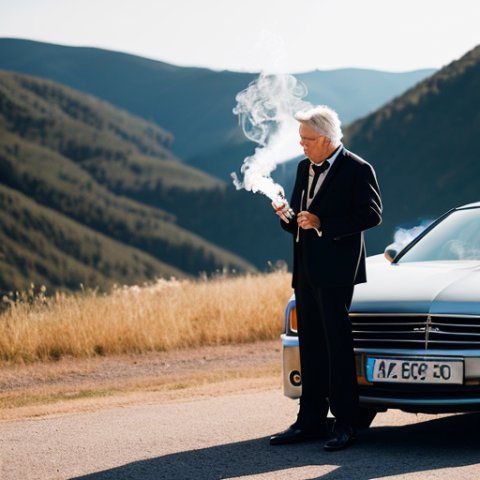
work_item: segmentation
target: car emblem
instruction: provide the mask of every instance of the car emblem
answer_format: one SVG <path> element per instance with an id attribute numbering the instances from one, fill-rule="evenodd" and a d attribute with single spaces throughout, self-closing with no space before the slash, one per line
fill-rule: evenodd
<path id="1" fill-rule="evenodd" d="M 432 324 L 432 318 L 429 314 L 426 319 L 426 323 L 425 327 L 418 327 L 413 329 L 414 331 L 421 332 L 425 332 L 425 349 L 428 349 L 428 345 L 431 331 L 432 332 L 438 332 L 441 330 L 437 327 L 433 327 Z"/>

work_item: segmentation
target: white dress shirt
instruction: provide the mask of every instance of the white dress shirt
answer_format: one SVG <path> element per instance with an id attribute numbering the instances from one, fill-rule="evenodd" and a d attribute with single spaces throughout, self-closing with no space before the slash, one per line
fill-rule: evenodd
<path id="1" fill-rule="evenodd" d="M 302 191 L 301 206 L 303 203 L 303 199 L 306 194 L 306 208 L 308 209 L 313 201 L 326 177 L 331 170 L 333 164 L 337 158 L 340 153 L 344 148 L 343 144 L 340 145 L 331 156 L 323 161 L 328 161 L 330 165 L 329 168 L 320 174 L 316 183 L 313 197 L 309 198 L 308 192 L 309 192 L 312 184 L 314 175 L 314 171 L 311 165 L 322 165 L 320 164 L 315 164 L 314 162 L 310 161 L 309 171 L 308 186 L 307 190 Z M 314 228 L 318 236 L 321 237 L 322 233 L 321 229 Z M 297 228 L 296 242 L 300 241 L 299 240 L 299 235 L 300 227 Z"/>
<path id="2" fill-rule="evenodd" d="M 307 209 L 308 209 L 319 190 L 322 184 L 332 167 L 336 159 L 340 153 L 343 149 L 343 145 L 341 144 L 336 150 L 330 157 L 325 160 L 329 162 L 330 166 L 329 168 L 319 175 L 316 185 L 315 186 L 313 198 L 309 198 L 308 193 L 310 190 L 313 181 L 314 173 L 312 165 L 322 165 L 320 164 L 316 164 L 310 160 L 309 173 L 308 184 L 308 188 L 304 195 L 307 195 L 306 205 Z"/>

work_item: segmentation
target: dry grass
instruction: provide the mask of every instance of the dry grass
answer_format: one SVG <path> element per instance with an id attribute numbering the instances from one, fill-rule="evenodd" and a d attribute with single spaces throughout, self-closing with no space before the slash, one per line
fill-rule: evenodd
<path id="1" fill-rule="evenodd" d="M 117 288 L 109 295 L 99 295 L 93 292 L 71 295 L 59 294 L 51 298 L 46 298 L 42 292 L 31 301 L 10 301 L 10 306 L 0 317 L 0 359 L 9 362 L 28 362 L 58 359 L 63 356 L 86 357 L 133 352 L 160 351 L 208 345 L 248 342 L 275 338 L 282 329 L 284 307 L 291 292 L 289 275 L 283 271 L 268 274 L 237 277 L 224 277 L 202 281 L 169 281 L 161 280 L 152 285 Z"/>

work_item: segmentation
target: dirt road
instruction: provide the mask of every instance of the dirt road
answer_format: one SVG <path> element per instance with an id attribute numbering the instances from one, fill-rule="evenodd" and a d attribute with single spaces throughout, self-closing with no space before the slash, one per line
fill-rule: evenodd
<path id="1" fill-rule="evenodd" d="M 371 429 L 361 434 L 356 445 L 344 452 L 326 453 L 317 442 L 292 446 L 269 447 L 268 435 L 287 426 L 294 416 L 296 409 L 295 402 L 284 398 L 279 389 L 267 386 L 259 379 L 256 386 L 252 385 L 242 392 L 214 396 L 212 391 L 203 398 L 198 394 L 194 399 L 178 401 L 151 398 L 139 404 L 91 412 L 71 413 L 25 420 L 5 421 L 0 424 L 1 479 L 5 480 L 54 479 L 78 478 L 91 480 L 110 479 L 174 480 L 249 479 L 320 479 L 324 480 L 419 479 L 480 479 L 480 414 L 449 416 L 415 416 L 392 411 L 378 416 Z"/>

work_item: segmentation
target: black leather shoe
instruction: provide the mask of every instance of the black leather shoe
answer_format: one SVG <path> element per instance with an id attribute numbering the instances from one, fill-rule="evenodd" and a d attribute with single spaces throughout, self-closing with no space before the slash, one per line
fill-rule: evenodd
<path id="1" fill-rule="evenodd" d="M 324 450 L 329 451 L 335 451 L 344 449 L 352 445 L 356 439 L 356 434 L 355 430 L 351 427 L 337 427 L 333 433 L 333 438 L 324 444 Z"/>
<path id="2" fill-rule="evenodd" d="M 293 425 L 286 430 L 281 432 L 274 435 L 270 438 L 270 445 L 279 445 L 297 443 L 316 440 L 323 439 L 327 438 L 328 436 L 326 429 L 303 429 Z"/>

